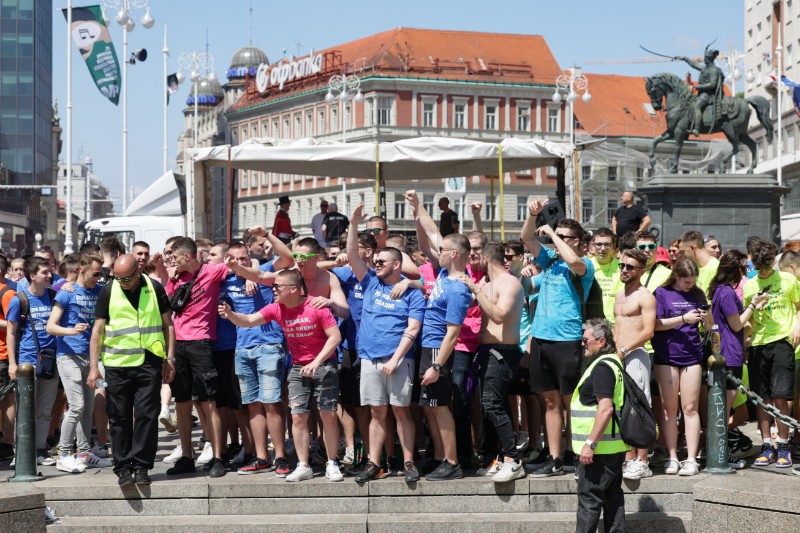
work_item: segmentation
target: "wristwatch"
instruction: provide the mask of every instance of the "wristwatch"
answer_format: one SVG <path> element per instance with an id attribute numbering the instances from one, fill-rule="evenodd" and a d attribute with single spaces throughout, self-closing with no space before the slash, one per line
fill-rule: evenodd
<path id="1" fill-rule="evenodd" d="M 622 346 L 621 348 L 620 346 L 620 351 L 623 357 L 625 357 L 628 351 L 629 350 L 625 347 L 627 346 Z"/>
<path id="2" fill-rule="evenodd" d="M 589 446 L 592 450 L 595 450 L 597 446 L 597 442 L 590 440 L 592 439 L 587 439 L 585 442 L 585 444 Z"/>
<path id="3" fill-rule="evenodd" d="M 440 364 L 434 362 L 432 365 L 432 367 L 436 372 L 440 372 L 442 367 L 441 366 Z"/>

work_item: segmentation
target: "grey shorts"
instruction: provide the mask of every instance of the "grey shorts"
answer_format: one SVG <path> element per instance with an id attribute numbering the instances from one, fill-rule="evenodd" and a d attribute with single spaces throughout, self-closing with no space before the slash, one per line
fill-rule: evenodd
<path id="1" fill-rule="evenodd" d="M 323 411 L 337 411 L 339 388 L 338 370 L 335 364 L 323 364 L 316 371 L 314 377 L 305 377 L 301 375 L 302 365 L 293 365 L 288 375 L 288 402 L 292 414 L 301 414 L 310 412 L 311 399 L 312 395 L 316 399 L 318 410 Z"/>
<path id="2" fill-rule="evenodd" d="M 639 386 L 645 394 L 649 403 L 652 407 L 651 389 L 650 385 L 652 365 L 651 355 L 642 346 L 627 352 L 624 361 L 626 372 Z"/>
<path id="3" fill-rule="evenodd" d="M 401 407 L 408 407 L 411 402 L 413 382 L 414 360 L 409 358 L 404 358 L 390 376 L 383 373 L 384 364 L 389 361 L 391 356 L 372 360 L 362 359 L 361 364 L 360 397 L 362 406 L 380 406 L 391 405 Z"/>

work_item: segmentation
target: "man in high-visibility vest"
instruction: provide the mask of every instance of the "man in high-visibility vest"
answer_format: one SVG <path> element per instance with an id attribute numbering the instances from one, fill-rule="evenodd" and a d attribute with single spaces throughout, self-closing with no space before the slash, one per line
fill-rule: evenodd
<path id="1" fill-rule="evenodd" d="M 139 271 L 137 259 L 131 255 L 122 255 L 113 264 L 113 280 L 103 287 L 98 297 L 95 309 L 95 320 L 90 343 L 90 369 L 87 382 L 93 389 L 101 375 L 98 364 L 101 354 L 108 388 L 106 408 L 109 418 L 115 472 L 120 486 L 151 484 L 147 471 L 153 467 L 158 444 L 157 438 L 161 382 L 170 383 L 175 375 L 174 358 L 175 337 L 168 298 L 162 286 Z"/>
<path id="2" fill-rule="evenodd" d="M 575 454 L 579 456 L 580 463 L 576 472 L 578 481 L 578 503 L 576 533 L 597 531 L 601 510 L 603 514 L 606 531 L 625 531 L 624 498 L 622 487 L 622 468 L 625 455 L 630 448 L 623 440 L 616 425 L 611 422 L 615 411 L 621 409 L 624 398 L 624 387 L 622 369 L 609 323 L 602 319 L 593 319 L 585 322 L 583 336 L 585 356 L 592 360 L 578 383 L 571 400 L 572 448 Z"/>

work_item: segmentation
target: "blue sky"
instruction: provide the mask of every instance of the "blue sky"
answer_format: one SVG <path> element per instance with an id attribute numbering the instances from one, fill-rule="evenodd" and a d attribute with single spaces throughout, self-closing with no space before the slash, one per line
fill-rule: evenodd
<path id="1" fill-rule="evenodd" d="M 284 53 L 301 55 L 400 26 L 408 27 L 543 35 L 562 68 L 578 65 L 589 75 L 593 72 L 643 76 L 666 70 L 683 76 L 689 68 L 680 63 L 634 64 L 586 64 L 590 61 L 622 60 L 647 56 L 638 45 L 669 55 L 701 55 L 707 43 L 717 38 L 714 46 L 726 52 L 732 46 L 741 52 L 744 38 L 743 19 L 744 2 L 732 0 L 677 0 L 659 3 L 641 0 L 581 1 L 506 0 L 502 2 L 407 0 L 395 3 L 354 0 L 325 3 L 320 1 L 269 2 L 253 0 L 252 44 L 263 49 L 273 62 Z M 207 29 L 209 50 L 214 58 L 214 70 L 221 82 L 235 50 L 250 43 L 250 1 L 151 0 L 151 12 L 157 23 L 146 31 L 139 22 L 145 10 L 135 11 L 137 27 L 129 36 L 129 51 L 144 47 L 150 53 L 147 62 L 128 67 L 128 183 L 140 191 L 160 176 L 163 156 L 162 55 L 164 24 L 168 26 L 168 44 L 171 54 L 169 72 L 175 72 L 181 52 L 205 51 Z M 80 56 L 73 45 L 73 161 L 80 152 L 93 158 L 95 175 L 111 189 L 113 198 L 121 198 L 122 110 L 105 99 L 95 87 Z M 53 97 L 58 99 L 62 122 L 66 115 L 66 22 L 59 12 L 54 15 Z M 185 83 L 168 108 L 169 168 L 174 168 L 178 137 L 183 127 L 182 111 L 190 83 Z M 115 23 L 111 12 L 111 35 L 121 62 L 123 29 Z M 65 8 L 67 0 L 53 0 L 54 9 Z M 94 4 L 75 0 L 74 6 Z"/>

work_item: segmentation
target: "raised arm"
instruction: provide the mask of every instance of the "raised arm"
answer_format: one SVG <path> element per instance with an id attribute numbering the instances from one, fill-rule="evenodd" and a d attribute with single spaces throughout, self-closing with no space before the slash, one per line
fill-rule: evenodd
<path id="1" fill-rule="evenodd" d="M 277 271 L 289 268 L 294 264 L 292 253 L 288 246 L 271 233 L 267 232 L 266 235 L 267 239 L 273 247 L 273 251 L 277 256 L 273 263 L 274 270 Z"/>
<path id="2" fill-rule="evenodd" d="M 347 245 L 346 250 L 349 264 L 356 278 L 361 281 L 366 277 L 369 269 L 365 261 L 358 256 L 358 226 L 361 222 L 365 221 L 367 217 L 364 213 L 364 204 L 359 204 L 350 217 L 350 224 L 347 239 Z"/>
<path id="3" fill-rule="evenodd" d="M 409 190 L 403 195 L 411 206 L 416 215 L 415 219 L 418 241 L 420 248 L 426 255 L 434 266 L 438 269 L 439 248 L 442 244 L 442 239 L 435 222 L 427 212 L 424 205 L 420 204 L 418 196 L 415 190 Z"/>
<path id="4" fill-rule="evenodd" d="M 537 197 L 528 205 L 528 216 L 523 225 L 520 235 L 520 239 L 526 247 L 535 257 L 538 256 L 541 250 L 541 243 L 535 238 L 536 234 L 536 217 L 544 210 L 545 199 Z"/>
<path id="5" fill-rule="evenodd" d="M 586 273 L 587 269 L 586 263 L 582 259 L 564 240 L 559 237 L 556 231 L 551 228 L 547 223 L 539 229 L 539 234 L 548 236 L 554 244 L 558 252 L 560 257 L 568 266 L 570 270 L 578 276 L 582 276 Z"/>
<path id="6" fill-rule="evenodd" d="M 415 223 L 418 240 L 419 249 L 424 253 L 436 270 L 440 269 L 438 258 L 438 248 L 434 250 L 434 248 L 428 239 L 425 231 L 420 222 L 418 215 L 414 211 L 415 215 Z"/>
<path id="7" fill-rule="evenodd" d="M 483 232 L 482 220 L 481 218 L 482 204 L 477 202 L 471 204 L 471 210 L 473 222 L 473 231 Z"/>

